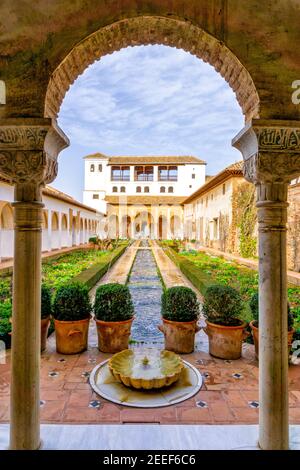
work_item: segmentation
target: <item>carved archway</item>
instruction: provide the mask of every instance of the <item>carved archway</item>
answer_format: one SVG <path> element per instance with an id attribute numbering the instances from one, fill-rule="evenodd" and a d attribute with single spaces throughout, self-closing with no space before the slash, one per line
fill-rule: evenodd
<path id="1" fill-rule="evenodd" d="M 74 47 L 52 74 L 48 87 L 45 99 L 45 117 L 57 118 L 58 113 L 64 97 L 70 86 L 87 67 L 100 58 L 126 47 L 131 46 L 157 44 L 179 48 L 191 53 L 214 67 L 228 83 L 235 93 L 247 122 L 252 118 L 258 118 L 260 101 L 257 91 L 251 76 L 247 70 L 226 45 L 197 26 L 185 21 L 162 17 L 142 16 L 137 18 L 125 19 L 104 27 L 86 38 Z"/>

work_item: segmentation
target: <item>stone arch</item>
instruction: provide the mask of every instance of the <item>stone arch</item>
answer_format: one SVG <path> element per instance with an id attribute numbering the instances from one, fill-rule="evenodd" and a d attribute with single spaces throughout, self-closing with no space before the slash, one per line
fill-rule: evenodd
<path id="1" fill-rule="evenodd" d="M 14 226 L 13 217 L 13 210 L 11 204 L 8 203 L 4 205 L 1 212 L 1 230 L 13 230 Z"/>
<path id="2" fill-rule="evenodd" d="M 43 230 L 47 230 L 48 228 L 48 212 L 47 210 L 43 210 L 42 221 L 42 228 Z"/>
<path id="3" fill-rule="evenodd" d="M 62 214 L 61 217 L 61 227 L 62 231 L 64 231 L 68 229 L 68 223 L 66 214 Z"/>
<path id="4" fill-rule="evenodd" d="M 121 236 L 128 239 L 130 239 L 132 236 L 132 223 L 131 218 L 129 215 L 125 215 L 122 217 Z"/>
<path id="5" fill-rule="evenodd" d="M 52 212 L 51 222 L 51 226 L 52 232 L 54 231 L 58 231 L 59 229 L 59 220 L 58 213 L 56 212 Z"/>
<path id="6" fill-rule="evenodd" d="M 167 217 L 161 214 L 158 219 L 158 238 L 161 239 L 167 239 L 168 237 L 168 222 Z"/>
<path id="7" fill-rule="evenodd" d="M 63 247 L 67 247 L 69 243 L 68 223 L 68 219 L 66 214 L 62 214 L 61 217 L 61 246 Z"/>
<path id="8" fill-rule="evenodd" d="M 171 237 L 176 239 L 181 238 L 182 238 L 182 220 L 180 216 L 175 214 L 172 214 L 170 220 L 170 231 Z"/>
<path id="9" fill-rule="evenodd" d="M 104 56 L 129 46 L 157 44 L 180 48 L 194 55 L 213 66 L 218 73 L 226 80 L 234 92 L 247 121 L 259 117 L 260 99 L 251 75 L 231 50 L 222 42 L 199 27 L 187 21 L 156 16 L 142 16 L 118 21 L 102 28 L 87 37 L 75 46 L 53 72 L 49 82 L 45 98 L 44 116 L 56 119 L 64 97 L 70 86 L 87 67 Z"/>
<path id="10" fill-rule="evenodd" d="M 0 204 L 0 259 L 12 258 L 14 249 L 13 247 L 14 243 L 14 234 L 13 230 L 14 226 L 13 215 L 13 210 L 11 204 L 3 202 L 5 203 L 1 203 Z M 1 211 L 1 205 L 3 205 Z"/>
<path id="11" fill-rule="evenodd" d="M 57 212 L 53 211 L 51 217 L 51 249 L 59 249 L 60 247 L 60 241 L 59 222 L 59 216 Z"/>
<path id="12" fill-rule="evenodd" d="M 134 236 L 138 238 L 147 238 L 152 236 L 154 225 L 154 220 L 152 214 L 147 210 L 142 210 L 139 212 L 137 212 L 134 218 L 133 228 L 134 232 Z"/>
<path id="13" fill-rule="evenodd" d="M 116 239 L 119 238 L 119 219 L 118 215 L 114 214 L 113 214 L 111 215 L 110 215 L 107 222 L 108 224 L 108 232 L 107 234 L 108 238 L 112 239 Z"/>

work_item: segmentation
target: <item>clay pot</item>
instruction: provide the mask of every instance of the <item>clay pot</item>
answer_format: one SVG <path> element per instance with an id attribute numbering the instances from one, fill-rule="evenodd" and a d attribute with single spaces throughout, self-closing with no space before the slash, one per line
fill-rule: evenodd
<path id="1" fill-rule="evenodd" d="M 247 324 L 243 322 L 238 326 L 227 326 L 211 323 L 207 321 L 207 325 L 204 329 L 209 338 L 209 353 L 213 356 L 223 359 L 230 360 L 238 359 L 241 357 L 242 347 L 242 342 L 249 334 L 244 330 Z"/>
<path id="2" fill-rule="evenodd" d="M 251 329 L 255 347 L 255 355 L 258 360 L 259 357 L 259 328 L 254 325 L 255 321 L 251 321 L 249 325 Z M 290 353 L 291 348 L 293 340 L 293 338 L 295 330 L 293 329 L 289 331 L 288 332 L 288 352 Z"/>
<path id="3" fill-rule="evenodd" d="M 50 325 L 50 316 L 44 319 L 41 319 L 41 352 L 45 350 L 47 341 L 49 327 Z"/>
<path id="4" fill-rule="evenodd" d="M 158 328 L 164 335 L 165 339 L 165 349 L 177 353 L 182 354 L 186 354 L 190 353 L 194 351 L 195 335 L 200 329 L 197 325 L 197 320 L 189 322 L 178 322 L 162 319 L 164 325 L 159 325 Z"/>
<path id="5" fill-rule="evenodd" d="M 255 349 L 255 355 L 258 360 L 259 350 L 259 331 L 258 327 L 255 326 L 254 323 L 257 323 L 253 320 L 252 320 L 249 325 L 252 331 L 252 333 Z"/>
<path id="6" fill-rule="evenodd" d="M 97 328 L 98 338 L 98 348 L 101 352 L 110 353 L 114 353 L 122 351 L 125 349 L 128 349 L 129 340 L 133 318 L 125 321 L 115 322 L 108 322 L 95 319 Z"/>
<path id="7" fill-rule="evenodd" d="M 86 350 L 87 349 L 89 324 L 90 318 L 82 320 L 74 321 L 64 321 L 54 320 L 55 325 L 56 341 L 56 349 L 58 353 L 65 354 L 76 354 Z"/>
<path id="8" fill-rule="evenodd" d="M 295 331 L 295 329 L 292 329 L 288 331 L 288 350 L 289 354 L 292 346 L 293 340 L 293 339 Z"/>

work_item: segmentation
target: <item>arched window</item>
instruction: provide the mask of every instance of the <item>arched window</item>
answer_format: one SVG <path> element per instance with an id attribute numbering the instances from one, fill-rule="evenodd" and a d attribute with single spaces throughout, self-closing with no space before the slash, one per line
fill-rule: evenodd
<path id="1" fill-rule="evenodd" d="M 147 186 L 145 186 L 144 189 L 144 193 L 149 193 L 150 191 L 149 187 Z"/>
<path id="2" fill-rule="evenodd" d="M 161 186 L 160 189 L 160 193 L 165 193 L 166 191 L 165 187 L 163 186 Z"/>
<path id="3" fill-rule="evenodd" d="M 101 172 L 102 172 L 102 164 L 99 164 L 98 167 L 98 171 Z"/>
<path id="4" fill-rule="evenodd" d="M 112 189 L 113 194 L 114 193 L 117 193 L 118 191 L 118 189 L 115 185 Z"/>
<path id="5" fill-rule="evenodd" d="M 141 187 L 139 186 L 137 186 L 136 191 L 137 193 L 141 193 Z"/>
<path id="6" fill-rule="evenodd" d="M 94 172 L 95 170 L 95 165 L 93 164 L 91 164 L 90 168 L 90 172 Z"/>
<path id="7" fill-rule="evenodd" d="M 121 193 L 125 193 L 126 192 L 126 188 L 123 186 L 121 186 L 120 191 Z"/>
<path id="8" fill-rule="evenodd" d="M 173 187 L 170 186 L 168 189 L 168 193 L 173 193 L 174 191 Z"/>

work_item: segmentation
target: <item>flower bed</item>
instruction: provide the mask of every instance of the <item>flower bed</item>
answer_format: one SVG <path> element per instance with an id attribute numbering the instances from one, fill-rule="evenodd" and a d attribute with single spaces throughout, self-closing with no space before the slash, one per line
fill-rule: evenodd
<path id="1" fill-rule="evenodd" d="M 199 290 L 203 295 L 207 287 L 213 283 L 216 284 L 228 285 L 238 290 L 242 296 L 245 303 L 245 310 L 243 316 L 243 320 L 250 321 L 253 319 L 248 303 L 252 295 L 258 288 L 259 279 L 258 272 L 240 265 L 233 261 L 226 260 L 220 257 L 216 257 L 206 253 L 193 251 L 177 253 L 169 247 L 164 250 L 171 258 L 178 265 L 182 271 Z M 295 328 L 300 329 L 300 287 L 288 285 L 288 297 L 295 320 Z"/>
<path id="2" fill-rule="evenodd" d="M 127 243 L 121 242 L 115 249 L 110 251 L 88 250 L 82 250 L 74 251 L 51 260 L 44 260 L 42 266 L 42 279 L 51 289 L 54 293 L 60 286 L 66 285 L 71 279 L 78 278 L 79 281 L 85 284 L 90 288 L 94 285 L 101 276 L 106 272 L 110 265 L 114 263 L 121 255 L 127 247 Z M 12 330 L 9 320 L 12 310 L 12 274 L 7 274 L 0 277 L 0 336 L 5 333 Z M 86 272 L 86 276 L 79 277 Z"/>

